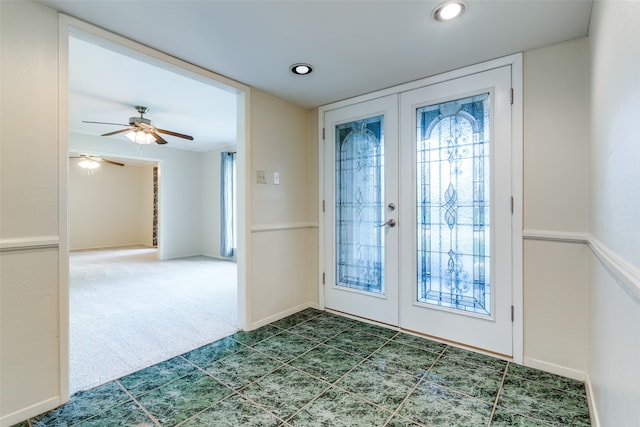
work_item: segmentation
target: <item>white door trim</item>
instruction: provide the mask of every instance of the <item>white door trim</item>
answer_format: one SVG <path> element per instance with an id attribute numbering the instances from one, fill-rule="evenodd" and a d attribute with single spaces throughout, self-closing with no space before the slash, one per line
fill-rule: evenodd
<path id="1" fill-rule="evenodd" d="M 238 328 L 244 329 L 252 325 L 250 300 L 251 290 L 251 269 L 247 268 L 251 263 L 251 234 L 250 225 L 251 203 L 250 134 L 250 87 L 223 76 L 173 57 L 116 34 L 64 14 L 59 13 L 59 60 L 58 64 L 59 80 L 59 136 L 58 140 L 59 188 L 59 300 L 59 355 L 59 404 L 66 403 L 69 399 L 69 301 L 68 210 L 68 170 L 68 90 L 69 34 L 73 31 L 81 31 L 95 37 L 104 39 L 163 64 L 176 72 L 184 73 L 203 78 L 223 89 L 237 94 L 237 184 L 238 194 L 236 215 L 238 250 L 237 258 L 238 272 L 237 282 L 238 292 Z"/>
<path id="2" fill-rule="evenodd" d="M 323 209 L 323 201 L 325 197 L 324 173 L 325 167 L 323 129 L 325 115 L 327 111 L 349 105 L 430 85 L 496 68 L 510 65 L 512 69 L 512 83 L 513 93 L 511 135 L 512 152 L 511 154 L 513 211 L 512 230 L 512 304 L 514 308 L 513 327 L 513 361 L 521 364 L 523 360 L 523 348 L 524 344 L 523 327 L 523 247 L 522 243 L 523 163 L 523 101 L 522 52 L 423 79 L 407 83 L 323 106 L 318 108 L 319 171 L 321 175 L 319 179 L 319 257 L 318 287 L 319 308 L 323 310 L 325 306 L 324 295 L 323 274 L 325 263 L 325 243 L 324 232 L 326 226 Z"/>

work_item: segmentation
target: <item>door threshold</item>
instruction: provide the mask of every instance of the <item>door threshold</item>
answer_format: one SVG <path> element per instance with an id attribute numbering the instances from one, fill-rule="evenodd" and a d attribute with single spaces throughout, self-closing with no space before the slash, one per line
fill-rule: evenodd
<path id="1" fill-rule="evenodd" d="M 325 306 L 325 311 L 345 317 L 352 319 L 362 321 L 371 324 L 376 325 L 397 331 L 402 330 L 396 325 L 390 324 L 378 321 L 364 317 L 355 315 L 345 312 L 333 309 L 327 308 Z"/>
<path id="2" fill-rule="evenodd" d="M 400 327 L 399 330 L 409 334 L 426 338 L 449 345 L 463 349 L 472 351 L 476 352 L 508 361 L 513 361 L 513 356 L 508 355 L 477 347 L 444 338 L 439 337 Z"/>
<path id="3" fill-rule="evenodd" d="M 435 336 L 404 328 L 394 325 L 359 316 L 345 312 L 325 307 L 325 311 L 352 319 L 379 326 L 389 329 L 428 339 L 459 348 L 472 351 L 512 362 L 513 358 L 512 356 L 488 350 L 482 348 L 469 345 L 452 340 Z"/>

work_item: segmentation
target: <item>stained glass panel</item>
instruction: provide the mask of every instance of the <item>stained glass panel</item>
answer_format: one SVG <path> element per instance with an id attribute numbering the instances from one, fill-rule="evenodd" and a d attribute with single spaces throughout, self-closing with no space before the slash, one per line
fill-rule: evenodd
<path id="1" fill-rule="evenodd" d="M 342 124 L 336 127 L 336 281 L 338 286 L 370 292 L 384 294 L 384 229 L 378 226 L 384 222 L 384 169 L 383 116 Z"/>
<path id="2" fill-rule="evenodd" d="M 491 316 L 490 237 L 490 145 L 489 94 L 483 94 L 463 99 L 429 106 L 417 109 L 417 280 L 417 300 L 421 302 Z"/>

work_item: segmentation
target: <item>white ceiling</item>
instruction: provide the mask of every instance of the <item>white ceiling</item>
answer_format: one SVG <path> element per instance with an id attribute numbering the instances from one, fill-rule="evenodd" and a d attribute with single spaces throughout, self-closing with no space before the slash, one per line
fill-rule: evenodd
<path id="1" fill-rule="evenodd" d="M 73 36 L 69 40 L 69 128 L 71 132 L 93 135 L 99 135 L 121 129 L 128 124 L 128 117 L 140 116 L 133 106 L 140 105 L 150 108 L 145 117 L 151 119 L 156 127 L 193 136 L 193 141 L 160 134 L 168 142 L 167 147 L 197 151 L 206 151 L 236 143 L 236 95 L 200 80 L 192 79 L 167 70 L 146 61 L 139 54 L 137 59 L 122 53 L 123 49 L 103 41 L 100 46 Z M 122 124 L 123 126 L 88 124 L 82 121 L 95 121 Z M 107 138 L 124 139 L 124 132 Z M 75 36 L 83 36 L 77 31 Z"/>
<path id="2" fill-rule="evenodd" d="M 165 1 L 41 0 L 44 4 L 194 64 L 271 93 L 305 107 L 313 107 L 429 76 L 483 61 L 587 35 L 592 0 L 467 0 L 468 12 L 458 21 L 438 24 L 430 14 L 439 1 L 300 0 Z M 141 103 L 150 107 L 149 117 L 155 121 L 156 126 L 195 135 L 198 124 L 221 116 L 220 108 L 205 112 L 206 118 L 200 117 L 200 101 L 186 96 L 200 91 L 179 90 L 165 98 L 152 99 L 149 93 L 167 92 L 182 85 L 158 70 L 128 68 L 123 65 L 113 66 L 115 60 L 106 60 L 102 67 L 84 73 L 83 84 L 71 80 L 72 89 L 84 96 L 82 120 L 124 121 L 136 112 L 131 106 Z M 289 66 L 297 62 L 308 62 L 315 67 L 310 76 L 296 76 L 289 72 Z M 145 92 L 135 93 L 147 83 L 156 84 Z M 211 141 L 229 138 L 224 136 L 207 136 Z M 91 66 L 86 59 L 81 59 L 82 66 Z M 222 130 L 222 124 L 209 128 Z"/>

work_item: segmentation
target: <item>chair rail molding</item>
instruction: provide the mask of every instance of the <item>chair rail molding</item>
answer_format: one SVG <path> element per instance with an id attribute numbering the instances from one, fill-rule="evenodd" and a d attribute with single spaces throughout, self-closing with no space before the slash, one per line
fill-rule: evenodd
<path id="1" fill-rule="evenodd" d="M 36 236 L 13 238 L 0 238 L 0 252 L 5 252 L 26 250 L 59 248 L 59 237 L 51 235 L 52 236 Z"/>
<path id="2" fill-rule="evenodd" d="M 284 223 L 280 224 L 275 224 L 253 225 L 251 228 L 251 233 L 271 232 L 278 231 L 292 230 L 307 229 L 316 229 L 319 227 L 318 223 Z"/>
<path id="3" fill-rule="evenodd" d="M 530 229 L 525 229 L 522 234 L 524 240 L 535 240 L 564 243 L 571 243 L 586 244 L 594 255 L 625 292 L 638 304 L 640 304 L 640 269 L 627 261 L 614 251 L 601 242 L 594 236 L 588 233 L 570 232 Z"/>
<path id="4" fill-rule="evenodd" d="M 570 243 L 588 243 L 589 237 L 587 233 L 570 232 L 546 230 L 530 229 L 525 229 L 522 234 L 524 240 L 531 240 L 554 241 Z"/>
<path id="5" fill-rule="evenodd" d="M 594 237 L 590 235 L 588 241 L 588 245 L 595 256 L 616 281 L 629 297 L 633 299 L 635 303 L 640 305 L 640 269 L 639 269 L 624 259 L 611 249 Z"/>

